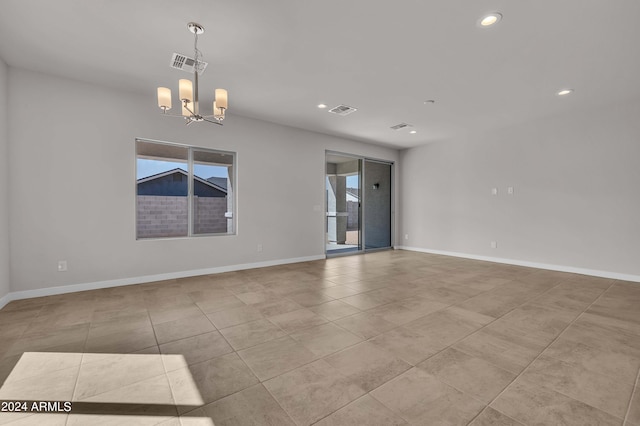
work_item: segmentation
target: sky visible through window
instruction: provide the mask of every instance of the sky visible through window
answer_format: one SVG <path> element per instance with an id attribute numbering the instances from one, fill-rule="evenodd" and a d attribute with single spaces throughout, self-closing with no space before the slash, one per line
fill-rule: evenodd
<path id="1" fill-rule="evenodd" d="M 174 162 L 154 160 L 144 159 L 137 159 L 137 179 L 139 179 L 161 173 L 178 168 L 187 171 L 187 162 Z M 217 177 L 228 178 L 228 168 L 223 166 L 202 165 L 196 164 L 194 166 L 194 173 L 196 176 L 206 180 L 211 177 Z"/>

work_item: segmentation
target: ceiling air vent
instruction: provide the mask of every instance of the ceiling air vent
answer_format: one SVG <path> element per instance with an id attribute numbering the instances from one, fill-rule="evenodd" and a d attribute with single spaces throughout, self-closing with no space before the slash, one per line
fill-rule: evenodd
<path id="1" fill-rule="evenodd" d="M 343 116 L 345 116 L 357 111 L 357 109 L 349 106 L 343 105 L 339 105 L 329 110 L 328 112 L 331 113 Z"/>
<path id="2" fill-rule="evenodd" d="M 412 125 L 405 123 L 402 123 L 389 127 L 393 130 L 399 130 L 404 129 L 410 127 L 412 127 Z"/>
<path id="3" fill-rule="evenodd" d="M 170 63 L 170 67 L 192 73 L 194 72 L 194 68 L 195 60 L 184 55 L 174 52 Z M 199 66 L 198 73 L 201 74 L 203 73 L 208 64 L 208 63 L 203 61 L 199 61 Z"/>

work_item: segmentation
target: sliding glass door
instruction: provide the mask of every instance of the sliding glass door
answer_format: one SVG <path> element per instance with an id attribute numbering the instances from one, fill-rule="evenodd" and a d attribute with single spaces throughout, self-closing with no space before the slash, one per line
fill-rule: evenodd
<path id="1" fill-rule="evenodd" d="M 361 252 L 367 250 L 390 248 L 392 244 L 392 163 L 372 160 L 346 154 L 326 152 L 325 201 L 326 209 L 325 234 L 326 254 L 330 256 Z"/>
<path id="2" fill-rule="evenodd" d="M 361 251 L 361 207 L 360 198 L 362 171 L 362 160 L 354 157 L 332 154 L 327 154 L 326 161 L 325 191 L 326 197 L 326 254 L 338 254 Z"/>

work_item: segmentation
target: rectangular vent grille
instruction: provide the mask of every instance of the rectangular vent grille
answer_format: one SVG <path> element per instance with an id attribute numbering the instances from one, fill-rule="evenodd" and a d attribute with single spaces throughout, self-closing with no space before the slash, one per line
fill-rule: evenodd
<path id="1" fill-rule="evenodd" d="M 404 129 L 410 127 L 412 127 L 412 125 L 405 123 L 402 123 L 389 127 L 393 130 L 399 130 Z"/>
<path id="2" fill-rule="evenodd" d="M 358 110 L 356 108 L 344 105 L 339 105 L 329 110 L 328 112 L 331 113 L 343 116 L 344 116 L 348 115 Z"/>
<path id="3" fill-rule="evenodd" d="M 194 59 L 178 53 L 173 53 L 173 55 L 170 63 L 170 67 L 191 73 L 195 72 L 194 71 L 195 60 Z M 207 67 L 208 63 L 200 60 L 199 65 L 198 73 L 202 74 Z"/>

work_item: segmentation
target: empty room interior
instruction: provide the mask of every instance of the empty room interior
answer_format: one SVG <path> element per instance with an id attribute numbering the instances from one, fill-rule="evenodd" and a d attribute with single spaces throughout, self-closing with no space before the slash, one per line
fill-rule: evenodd
<path id="1" fill-rule="evenodd" d="M 475 426 L 592 425 L 640 426 L 640 2 L 629 0 L 451 1 L 439 0 L 211 1 L 1 0 L 0 9 L 0 425 L 273 425 L 471 425 Z"/>

